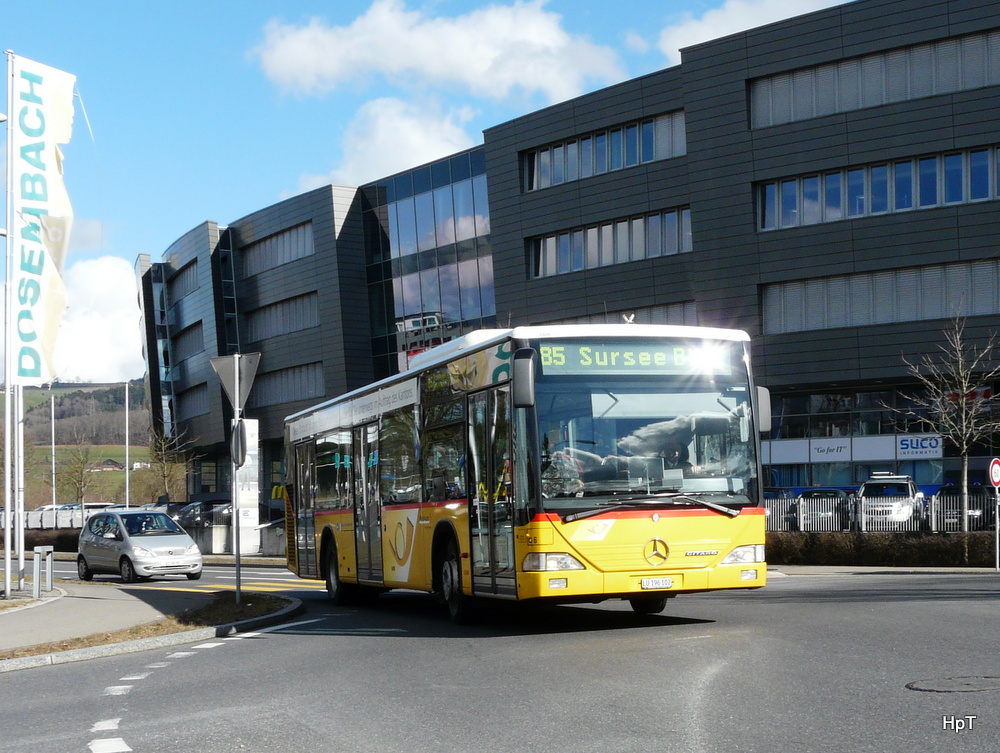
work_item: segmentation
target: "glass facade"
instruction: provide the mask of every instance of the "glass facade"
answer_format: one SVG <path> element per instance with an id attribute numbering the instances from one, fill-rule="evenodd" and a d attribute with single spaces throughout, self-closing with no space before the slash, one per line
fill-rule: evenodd
<path id="1" fill-rule="evenodd" d="M 380 181 L 363 187 L 365 240 L 375 377 L 381 378 L 405 369 L 412 355 L 477 329 L 496 326 L 496 313 L 484 149 L 480 147 Z"/>
<path id="2" fill-rule="evenodd" d="M 887 472 L 908 475 L 931 493 L 936 485 L 955 482 L 960 476 L 961 462 L 959 453 L 951 442 L 943 441 L 937 457 L 905 457 L 896 452 L 897 443 L 910 437 L 932 435 L 929 411 L 913 400 L 922 394 L 920 387 L 886 387 L 879 389 L 850 389 L 792 394 L 772 394 L 772 431 L 768 434 L 771 462 L 765 466 L 766 486 L 784 488 L 796 493 L 810 487 L 836 487 L 855 490 L 875 472 Z M 987 470 L 990 458 L 998 453 L 1000 437 L 992 437 L 974 445 L 970 454 L 969 481 L 973 484 L 988 485 Z M 985 395 L 993 394 L 994 385 L 980 388 Z M 795 447 L 791 453 L 779 449 L 782 444 Z"/>

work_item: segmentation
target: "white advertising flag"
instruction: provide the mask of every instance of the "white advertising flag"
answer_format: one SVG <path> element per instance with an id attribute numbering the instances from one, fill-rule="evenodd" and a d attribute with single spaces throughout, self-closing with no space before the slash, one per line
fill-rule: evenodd
<path id="1" fill-rule="evenodd" d="M 53 357 L 56 338 L 65 306 L 66 296 L 62 276 L 73 218 L 72 209 L 63 178 L 63 155 L 58 145 L 68 143 L 71 137 L 74 110 L 73 93 L 76 77 L 53 68 L 15 56 L 12 63 L 10 124 L 13 225 L 10 240 L 11 258 L 8 263 L 12 285 L 8 315 L 10 374 L 13 385 L 41 385 L 55 378 Z"/>

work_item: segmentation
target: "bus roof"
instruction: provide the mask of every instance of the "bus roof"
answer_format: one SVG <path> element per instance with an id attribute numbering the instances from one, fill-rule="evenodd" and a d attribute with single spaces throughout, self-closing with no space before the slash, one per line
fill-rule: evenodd
<path id="1" fill-rule="evenodd" d="M 309 415 L 342 401 L 364 394 L 368 391 L 393 384 L 413 377 L 419 371 L 448 362 L 462 355 L 511 339 L 529 339 L 593 337 L 685 337 L 737 341 L 750 341 L 749 334 L 740 330 L 681 325 L 617 324 L 570 324 L 566 325 L 530 325 L 504 329 L 482 329 L 459 337 L 416 355 L 412 359 L 408 370 L 362 387 L 315 405 L 286 417 L 287 422 Z"/>

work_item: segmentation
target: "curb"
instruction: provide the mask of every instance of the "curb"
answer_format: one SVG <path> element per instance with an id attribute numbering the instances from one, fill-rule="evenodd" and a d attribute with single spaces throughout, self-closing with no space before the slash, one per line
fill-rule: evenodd
<path id="1" fill-rule="evenodd" d="M 156 637 L 40 655 L 4 660 L 0 661 L 0 674 L 7 672 L 37 667 L 61 664 L 173 646 L 246 632 L 278 624 L 291 617 L 299 615 L 307 610 L 302 600 L 291 597 L 282 597 L 291 602 L 287 607 L 272 614 L 237 622 L 185 631 Z"/>
<path id="2" fill-rule="evenodd" d="M 34 608 L 46 605 L 62 598 L 68 594 L 65 590 L 54 585 L 51 590 L 58 592 L 58 595 L 52 596 L 44 596 L 38 600 L 34 600 L 30 603 L 22 606 L 9 608 L 3 611 L 4 615 L 20 611 Z"/>

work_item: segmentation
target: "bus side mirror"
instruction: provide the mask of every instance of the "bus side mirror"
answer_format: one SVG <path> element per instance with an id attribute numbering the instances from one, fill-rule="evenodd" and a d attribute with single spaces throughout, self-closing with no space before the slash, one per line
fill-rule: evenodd
<path id="1" fill-rule="evenodd" d="M 535 406 L 535 351 L 530 348 L 520 348 L 513 355 L 512 388 L 513 404 L 515 408 L 530 408 Z"/>
<path id="2" fill-rule="evenodd" d="M 768 389 L 757 385 L 757 418 L 758 428 L 760 433 L 770 432 L 772 428 L 772 419 L 770 393 Z"/>

